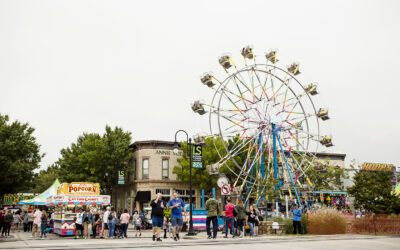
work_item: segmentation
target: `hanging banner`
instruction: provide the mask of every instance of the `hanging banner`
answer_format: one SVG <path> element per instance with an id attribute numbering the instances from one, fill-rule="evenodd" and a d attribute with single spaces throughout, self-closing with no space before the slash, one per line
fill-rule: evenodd
<path id="1" fill-rule="evenodd" d="M 203 168 L 202 159 L 202 145 L 200 144 L 193 144 L 192 147 L 192 166 L 193 168 L 197 168 L 199 169 Z"/>
<path id="2" fill-rule="evenodd" d="M 86 196 L 65 195 L 56 195 L 48 198 L 47 199 L 47 205 L 58 205 L 65 204 L 63 205 L 72 204 L 77 204 L 86 205 L 90 204 L 105 205 L 109 205 L 110 203 L 110 195 Z"/>

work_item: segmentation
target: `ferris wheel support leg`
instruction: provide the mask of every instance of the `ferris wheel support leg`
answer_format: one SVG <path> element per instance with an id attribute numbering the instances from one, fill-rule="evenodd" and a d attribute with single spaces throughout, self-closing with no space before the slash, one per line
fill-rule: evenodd
<path id="1" fill-rule="evenodd" d="M 260 170 L 262 178 L 266 177 L 265 176 L 265 157 L 264 150 L 263 137 L 263 133 L 261 132 L 258 139 L 258 143 L 260 148 L 259 147 L 259 152 L 261 152 L 260 166 Z M 265 194 L 265 187 L 258 193 L 259 197 L 257 200 L 256 205 L 258 206 L 260 202 L 263 198 Z"/>
<path id="2" fill-rule="evenodd" d="M 273 123 L 271 123 L 272 127 L 273 147 L 273 164 L 274 176 L 274 180 L 277 181 L 278 179 L 278 168 L 277 149 L 277 132 L 276 125 Z M 277 213 L 279 212 L 278 199 L 279 198 L 275 197 L 275 206 Z M 279 184 L 275 185 L 275 190 L 278 190 L 278 185 Z"/>
<path id="3" fill-rule="evenodd" d="M 279 138 L 278 137 L 278 141 L 281 151 L 284 153 L 282 153 L 285 163 L 286 168 L 288 172 L 291 183 L 295 192 L 296 198 L 298 202 L 299 206 L 301 206 L 300 199 L 298 194 L 297 189 L 293 180 L 292 172 L 291 171 L 289 167 L 288 161 L 285 154 L 281 143 Z"/>

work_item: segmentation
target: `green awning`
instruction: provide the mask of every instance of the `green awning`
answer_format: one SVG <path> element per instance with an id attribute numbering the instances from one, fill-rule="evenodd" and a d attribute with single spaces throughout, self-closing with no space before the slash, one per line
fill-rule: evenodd
<path id="1" fill-rule="evenodd" d="M 18 203 L 20 205 L 46 205 L 47 201 L 46 201 L 50 196 L 57 195 L 57 190 L 60 185 L 60 183 L 58 179 L 57 178 L 54 182 L 47 190 L 33 198 L 28 200 L 23 200 Z"/>

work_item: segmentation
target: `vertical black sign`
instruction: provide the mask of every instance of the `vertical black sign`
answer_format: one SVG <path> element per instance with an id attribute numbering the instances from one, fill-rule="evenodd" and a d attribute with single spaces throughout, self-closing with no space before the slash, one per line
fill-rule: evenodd
<path id="1" fill-rule="evenodd" d="M 200 144 L 193 144 L 192 147 L 192 166 L 193 168 L 197 168 L 199 169 L 203 168 L 202 159 L 202 145 Z"/>

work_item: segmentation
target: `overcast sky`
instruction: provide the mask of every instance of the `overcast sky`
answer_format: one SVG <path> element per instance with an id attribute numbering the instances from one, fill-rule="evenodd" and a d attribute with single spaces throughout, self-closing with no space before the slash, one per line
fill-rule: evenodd
<path id="1" fill-rule="evenodd" d="M 393 163 L 400 167 L 400 120 L 399 116 L 400 98 L 399 64 L 400 52 L 400 1 L 228 1 L 83 1 L 34 1 L 0 0 L 0 113 L 28 123 L 36 129 L 35 134 L 46 156 L 42 162 L 42 169 L 57 160 L 61 149 L 70 145 L 83 132 L 103 132 L 105 125 L 120 126 L 132 132 L 134 140 L 173 140 L 175 130 L 186 129 L 191 135 L 197 132 L 208 132 L 208 118 L 193 114 L 189 104 L 195 99 L 210 100 L 212 92 L 198 81 L 204 71 L 223 72 L 216 59 L 224 52 L 230 52 L 238 60 L 242 60 L 239 52 L 242 47 L 251 44 L 259 56 L 271 48 L 278 48 L 283 66 L 295 61 L 301 62 L 304 81 L 318 81 L 322 105 L 329 107 L 331 116 L 329 127 L 335 146 L 329 152 L 346 153 L 348 161 L 354 158 L 360 161 Z"/>

